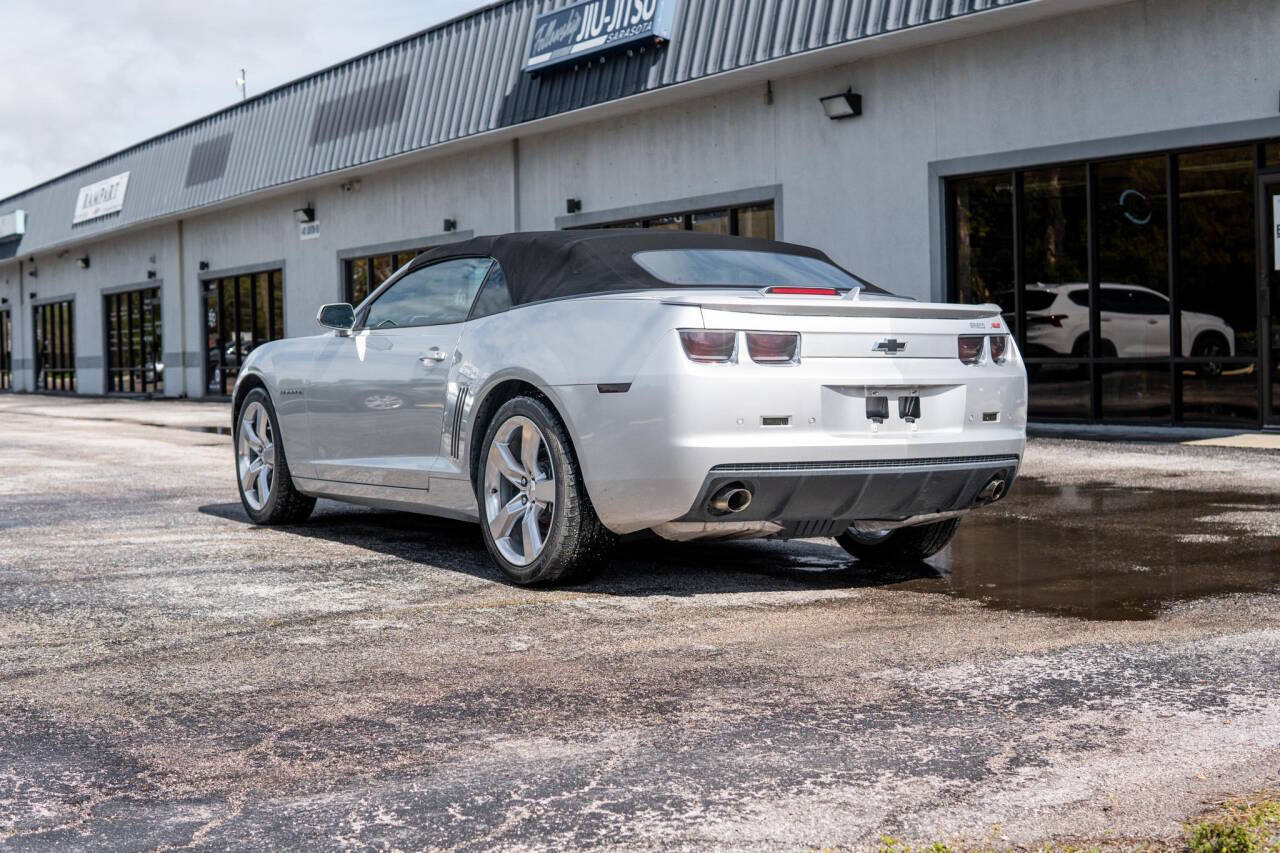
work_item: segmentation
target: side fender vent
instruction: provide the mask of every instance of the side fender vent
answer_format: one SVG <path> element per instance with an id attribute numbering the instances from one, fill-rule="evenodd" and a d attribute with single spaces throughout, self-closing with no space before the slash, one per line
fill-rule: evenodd
<path id="1" fill-rule="evenodd" d="M 459 458 L 461 439 L 461 431 L 465 407 L 468 400 L 470 391 L 469 386 L 459 386 L 457 397 L 452 417 L 450 453 L 451 457 L 455 459 Z"/>

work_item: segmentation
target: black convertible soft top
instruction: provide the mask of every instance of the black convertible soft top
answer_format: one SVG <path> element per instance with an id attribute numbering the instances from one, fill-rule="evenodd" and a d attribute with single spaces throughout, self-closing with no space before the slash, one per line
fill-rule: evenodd
<path id="1" fill-rule="evenodd" d="M 511 300 L 517 305 L 551 299 L 606 292 L 672 288 L 672 284 L 654 276 L 633 259 L 634 253 L 654 250 L 713 249 L 768 252 L 804 256 L 836 265 L 822 252 L 806 246 L 775 241 L 683 231 L 663 231 L 643 229 L 602 229 L 574 231 L 522 232 L 473 238 L 432 248 L 417 257 L 414 267 L 450 258 L 488 256 L 497 259 L 507 279 Z M 880 290 L 868 284 L 868 290 Z"/>

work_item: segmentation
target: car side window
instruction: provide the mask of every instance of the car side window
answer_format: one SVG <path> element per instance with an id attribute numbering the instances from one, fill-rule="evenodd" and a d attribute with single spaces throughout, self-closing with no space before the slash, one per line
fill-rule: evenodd
<path id="1" fill-rule="evenodd" d="M 1169 304 L 1162 295 L 1144 291 L 1131 291 L 1132 295 L 1134 313 L 1146 315 L 1164 315 L 1169 313 Z"/>
<path id="2" fill-rule="evenodd" d="M 469 319 L 475 319 L 503 312 L 511 308 L 513 304 L 510 296 L 507 280 L 500 265 L 494 261 L 472 308 Z"/>
<path id="3" fill-rule="evenodd" d="M 403 276 L 373 302 L 366 314 L 363 326 L 370 329 L 397 328 L 457 323 L 465 320 L 477 293 L 493 262 L 488 258 L 462 258 L 444 261 L 417 269 Z"/>

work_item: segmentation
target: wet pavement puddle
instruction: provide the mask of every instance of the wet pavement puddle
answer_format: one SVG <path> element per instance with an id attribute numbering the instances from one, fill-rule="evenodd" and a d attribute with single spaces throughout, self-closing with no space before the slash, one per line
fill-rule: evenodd
<path id="1" fill-rule="evenodd" d="M 999 504 L 966 517 L 950 547 L 929 562 L 941 576 L 908 581 L 894 587 L 943 593 L 983 602 L 989 606 L 1105 620 L 1150 620 L 1171 604 L 1222 594 L 1280 591 L 1280 507 L 1274 497 L 1255 494 L 1153 490 L 1106 484 L 1052 485 L 1025 476 L 1017 481 L 1011 496 Z"/>

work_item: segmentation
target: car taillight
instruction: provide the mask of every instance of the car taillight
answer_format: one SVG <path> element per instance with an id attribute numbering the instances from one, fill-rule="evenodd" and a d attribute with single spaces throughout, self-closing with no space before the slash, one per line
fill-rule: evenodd
<path id="1" fill-rule="evenodd" d="M 759 363 L 786 363 L 795 362 L 798 351 L 800 335 L 795 333 L 746 332 L 747 349 L 752 360 Z"/>
<path id="2" fill-rule="evenodd" d="M 985 336 L 958 336 L 958 355 L 961 361 L 966 364 L 977 364 L 981 359 L 985 340 Z"/>
<path id="3" fill-rule="evenodd" d="M 696 362 L 719 363 L 730 361 L 734 352 L 737 335 L 736 331 L 680 330 L 680 339 L 687 357 Z"/>
<path id="4" fill-rule="evenodd" d="M 1003 364 L 1007 362 L 1010 350 L 1009 345 L 1009 338 L 1005 335 L 996 335 L 990 337 L 990 352 L 993 361 L 998 364 Z"/>

